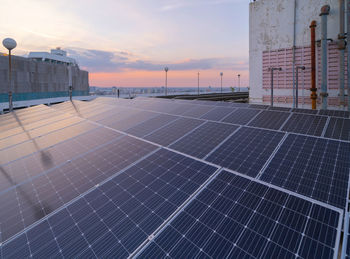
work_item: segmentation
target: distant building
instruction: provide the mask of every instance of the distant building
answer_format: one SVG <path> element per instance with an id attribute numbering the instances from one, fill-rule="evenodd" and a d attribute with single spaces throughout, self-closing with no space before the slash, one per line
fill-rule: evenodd
<path id="1" fill-rule="evenodd" d="M 31 52 L 27 58 L 16 56 L 12 56 L 12 85 L 11 90 L 13 94 L 14 107 L 26 106 L 29 100 L 31 104 L 36 104 L 41 102 L 48 103 L 47 98 L 55 98 L 55 101 L 65 100 L 69 95 L 69 86 L 72 86 L 73 90 L 72 95 L 83 97 L 82 99 L 89 95 L 89 85 L 88 72 L 80 69 L 75 60 L 66 56 L 66 52 L 58 48 L 59 49 L 51 50 L 51 53 L 45 52 Z M 9 83 L 8 60 L 8 56 L 0 53 L 0 110 L 5 109 L 8 102 Z M 39 100 L 34 102 L 31 100 Z"/>
<path id="2" fill-rule="evenodd" d="M 339 106 L 339 54 L 338 45 L 339 23 L 339 0 L 333 0 L 325 1 L 321 0 L 258 0 L 250 3 L 249 34 L 249 55 L 250 71 L 249 75 L 250 97 L 250 101 L 256 103 L 270 103 L 271 79 L 271 74 L 268 70 L 269 67 L 281 67 L 283 71 L 275 71 L 274 76 L 274 102 L 276 105 L 292 107 L 293 101 L 293 45 L 294 25 L 295 27 L 295 66 L 306 66 L 305 70 L 299 72 L 299 107 L 309 108 L 311 101 L 310 97 L 311 77 L 311 39 L 309 26 L 314 19 L 317 23 L 316 32 L 316 41 L 321 39 L 321 16 L 320 18 L 321 7 L 327 3 L 330 7 L 330 12 L 327 17 L 328 21 L 328 34 L 327 38 L 333 40 L 328 42 L 328 105 L 334 108 Z M 321 86 L 321 48 L 320 43 L 316 43 L 316 83 L 318 99 L 317 100 L 317 108 L 320 108 L 321 96 L 320 98 Z M 347 85 L 345 84 L 345 93 L 347 93 Z M 294 7 L 296 15 L 294 19 Z M 346 83 L 346 71 L 345 73 L 345 81 Z"/>

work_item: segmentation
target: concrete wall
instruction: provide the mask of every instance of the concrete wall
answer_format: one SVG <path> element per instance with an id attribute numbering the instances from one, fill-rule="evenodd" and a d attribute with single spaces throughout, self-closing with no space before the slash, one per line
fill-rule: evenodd
<path id="1" fill-rule="evenodd" d="M 33 61 L 26 58 L 13 56 L 12 61 L 12 81 L 12 91 L 14 94 L 14 100 L 20 101 L 23 100 L 56 97 L 67 96 L 69 80 L 68 75 L 68 66 L 61 64 L 55 64 Z M 87 95 L 89 91 L 88 72 L 80 70 L 78 67 L 72 67 L 72 78 L 74 95 Z M 0 102 L 7 101 L 8 99 L 7 94 L 9 90 L 8 75 L 8 56 L 0 56 Z"/>
<path id="2" fill-rule="evenodd" d="M 270 89 L 263 89 L 263 51 L 272 51 L 282 49 L 291 49 L 293 45 L 294 15 L 294 0 L 258 0 L 250 4 L 250 37 L 249 41 L 250 47 L 249 53 L 250 71 L 250 94 L 251 102 L 263 102 L 263 96 L 270 94 Z M 321 7 L 326 4 L 330 4 L 331 10 L 328 19 L 328 37 L 336 41 L 339 30 L 339 17 L 338 0 L 296 0 L 296 46 L 301 47 L 310 46 L 310 31 L 309 26 L 312 20 L 317 21 L 316 36 L 316 40 L 320 39 L 321 31 L 320 23 L 321 17 L 319 16 Z M 283 96 L 292 96 L 292 85 L 289 89 L 276 89 L 275 94 Z M 329 91 L 330 96 L 337 96 L 338 91 L 334 89 Z M 311 93 L 307 91 L 305 93 L 308 97 Z M 287 107 L 292 104 L 286 104 Z"/>

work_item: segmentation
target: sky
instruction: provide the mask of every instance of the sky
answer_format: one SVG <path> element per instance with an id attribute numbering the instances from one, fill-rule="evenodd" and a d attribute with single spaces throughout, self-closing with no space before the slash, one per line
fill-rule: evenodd
<path id="1" fill-rule="evenodd" d="M 0 6 L 2 10 L 0 17 L 0 39 L 11 37 L 17 41 L 17 48 L 12 51 L 14 55 L 26 56 L 31 51 L 49 51 L 53 48 L 60 47 L 67 51 L 69 56 L 76 59 L 81 69 L 89 71 L 89 86 L 123 86 L 127 87 L 138 86 L 160 87 L 165 84 L 164 66 L 169 67 L 168 78 L 168 87 L 186 87 L 197 86 L 197 73 L 200 72 L 200 85 L 204 87 L 211 86 L 216 87 L 220 86 L 220 72 L 223 72 L 223 86 L 237 86 L 237 75 L 241 74 L 241 86 L 248 86 L 249 24 L 249 0 L 73 0 L 0 0 Z M 6 52 L 5 48 L 1 45 L 0 52 Z"/>

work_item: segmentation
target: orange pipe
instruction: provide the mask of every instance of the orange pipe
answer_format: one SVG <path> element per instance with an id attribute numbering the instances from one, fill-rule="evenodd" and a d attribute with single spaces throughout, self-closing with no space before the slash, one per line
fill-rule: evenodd
<path id="1" fill-rule="evenodd" d="M 317 92 L 316 83 L 316 48 L 315 35 L 316 21 L 312 21 L 310 26 L 311 32 L 311 86 L 310 90 L 311 92 L 310 97 L 312 101 L 312 109 L 316 109 L 316 105 L 317 95 L 316 90 Z"/>

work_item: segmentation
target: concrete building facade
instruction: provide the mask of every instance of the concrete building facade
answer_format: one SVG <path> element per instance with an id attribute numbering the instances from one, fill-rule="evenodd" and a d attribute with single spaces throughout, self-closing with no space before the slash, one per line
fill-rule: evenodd
<path id="1" fill-rule="evenodd" d="M 295 43 L 295 66 L 305 66 L 305 71 L 299 71 L 299 99 L 298 97 L 299 108 L 310 108 L 311 66 L 311 39 L 309 26 L 314 19 L 317 25 L 316 30 L 316 41 L 321 40 L 321 16 L 320 18 L 321 7 L 326 4 L 330 6 L 330 12 L 328 16 L 328 33 L 327 38 L 331 39 L 328 43 L 328 63 L 327 67 L 328 73 L 328 104 L 330 108 L 335 108 L 339 107 L 339 52 L 337 43 L 339 30 L 339 0 L 258 0 L 250 3 L 250 15 L 249 19 L 250 25 L 249 53 L 250 73 L 249 77 L 250 89 L 250 101 L 254 103 L 270 103 L 271 99 L 271 73 L 268 71 L 269 67 L 281 67 L 283 70 L 274 72 L 274 104 L 281 106 L 286 106 L 291 107 L 295 101 L 293 98 L 293 46 Z M 316 84 L 318 97 L 317 102 L 317 108 L 320 108 L 321 99 L 319 95 L 321 87 L 321 45 L 318 41 L 316 44 Z M 347 88 L 346 63 L 345 66 L 345 93 L 347 93 Z M 345 52 L 345 64 L 347 54 Z M 296 80 L 294 72 L 294 82 Z"/>
<path id="2" fill-rule="evenodd" d="M 79 67 L 75 65 L 58 64 L 38 61 L 27 58 L 15 56 L 12 56 L 12 83 L 13 101 L 24 101 L 28 100 L 50 98 L 65 97 L 69 95 L 69 85 L 72 84 L 73 88 L 73 96 L 85 96 L 89 95 L 89 87 L 88 72 L 79 69 Z M 0 55 L 0 103 L 8 102 L 9 82 L 8 60 L 8 56 Z"/>

